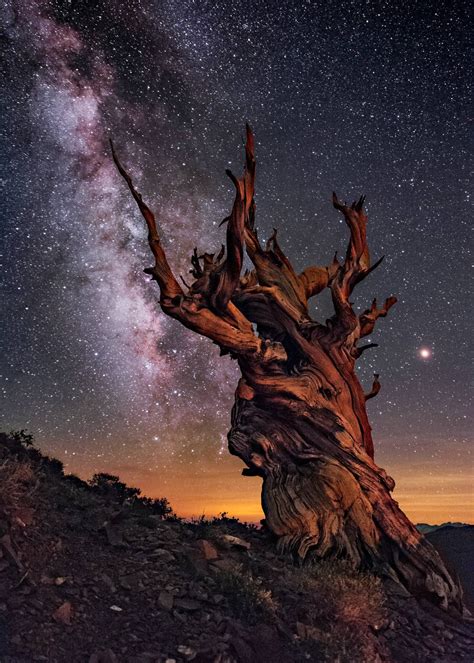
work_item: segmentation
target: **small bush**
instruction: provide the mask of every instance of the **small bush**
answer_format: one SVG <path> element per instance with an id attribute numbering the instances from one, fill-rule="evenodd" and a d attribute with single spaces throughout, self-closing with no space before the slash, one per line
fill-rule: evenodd
<path id="1" fill-rule="evenodd" d="M 42 460 L 43 463 L 51 472 L 60 476 L 63 476 L 64 472 L 64 466 L 63 462 L 56 458 L 52 458 L 45 455 Z"/>
<path id="2" fill-rule="evenodd" d="M 230 608 L 235 616 L 246 621 L 251 622 L 262 618 L 273 619 L 277 606 L 271 595 L 271 591 L 263 588 L 261 579 L 254 577 L 250 572 L 242 570 L 242 566 L 240 565 L 233 570 L 219 571 L 216 577 L 216 581 L 217 591 L 224 595 L 228 602 Z"/>
<path id="3" fill-rule="evenodd" d="M 33 446 L 34 438 L 32 434 L 27 433 L 26 429 L 22 429 L 19 431 L 10 431 L 9 436 L 16 442 L 21 444 L 26 447 L 30 447 Z"/>
<path id="4" fill-rule="evenodd" d="M 141 492 L 140 488 L 130 487 L 120 480 L 118 476 L 105 473 L 95 473 L 88 483 L 91 488 L 97 493 L 110 499 L 122 502 L 131 501 L 139 496 Z"/>
<path id="5" fill-rule="evenodd" d="M 369 627 L 381 622 L 385 617 L 385 596 L 381 580 L 371 573 L 358 571 L 345 561 L 333 560 L 319 560 L 299 568 L 292 568 L 288 574 L 289 585 L 292 590 L 307 594 L 301 604 L 307 604 L 309 595 L 313 607 L 302 620 L 311 627 L 315 626 L 321 633 L 319 640 L 326 660 L 351 663 L 355 661 L 372 660 L 371 640 L 363 636 Z"/>
<path id="6" fill-rule="evenodd" d="M 378 577 L 370 573 L 356 570 L 348 562 L 341 560 L 321 560 L 306 565 L 293 571 L 293 578 L 298 589 L 314 592 L 326 601 L 326 608 L 335 612 L 335 616 L 339 617 L 345 621 L 373 621 L 381 617 L 385 597 L 381 581 Z"/>
<path id="7" fill-rule="evenodd" d="M 78 488 L 82 490 L 86 490 L 90 488 L 88 483 L 85 481 L 81 479 L 76 475 L 71 473 L 64 476 L 64 480 L 66 481 L 76 488 Z"/>
<path id="8" fill-rule="evenodd" d="M 216 527 L 213 521 L 209 520 L 203 514 L 198 518 L 191 518 L 190 525 L 192 526 L 194 535 L 195 535 L 196 539 L 205 539 L 211 541 L 216 541 L 219 537 L 220 532 Z"/>
<path id="9" fill-rule="evenodd" d="M 25 498 L 32 489 L 34 482 L 35 475 L 31 464 L 27 461 L 21 461 L 14 458 L 4 460 L 0 465 L 0 511 L 7 515 L 12 511 L 21 507 L 25 506 Z"/>
<path id="10" fill-rule="evenodd" d="M 136 501 L 138 505 L 145 507 L 147 511 L 154 515 L 158 516 L 162 518 L 166 518 L 172 514 L 172 508 L 169 502 L 166 498 L 159 498 L 139 497 Z"/>

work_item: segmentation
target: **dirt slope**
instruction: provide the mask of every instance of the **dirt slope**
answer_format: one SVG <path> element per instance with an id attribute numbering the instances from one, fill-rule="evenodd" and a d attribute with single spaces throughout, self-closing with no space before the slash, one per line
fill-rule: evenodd
<path id="1" fill-rule="evenodd" d="M 164 520 L 132 505 L 121 505 L 94 492 L 78 480 L 63 478 L 60 466 L 4 437 L 0 439 L 0 658 L 3 663 L 57 662 L 182 663 L 187 661 L 221 663 L 325 661 L 356 662 L 384 661 L 453 662 L 472 660 L 473 632 L 470 625 L 422 603 L 370 575 L 355 573 L 342 563 L 323 563 L 299 569 L 288 558 L 279 557 L 268 534 L 224 517 L 212 522 L 189 523 L 173 519 Z"/>

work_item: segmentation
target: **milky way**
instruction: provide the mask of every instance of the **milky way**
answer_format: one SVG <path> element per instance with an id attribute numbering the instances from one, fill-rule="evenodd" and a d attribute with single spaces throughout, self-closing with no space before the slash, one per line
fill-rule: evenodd
<path id="1" fill-rule="evenodd" d="M 29 0 L 5 3 L 2 12 L 2 177 L 4 208 L 2 219 L 2 428 L 29 428 L 40 447 L 64 460 L 68 470 L 87 476 L 98 470 L 116 471 L 153 494 L 168 494 L 179 512 L 196 513 L 222 508 L 256 516 L 258 483 L 239 477 L 239 462 L 228 458 L 224 443 L 238 370 L 229 357 L 219 358 L 217 348 L 163 316 L 157 306 L 157 290 L 141 270 L 150 264 L 143 223 L 111 161 L 108 143 L 110 137 L 146 200 L 156 212 L 168 255 L 176 272 L 187 278 L 192 248 L 218 250 L 224 235 L 218 225 L 228 213 L 233 195 L 223 169 L 240 170 L 243 125 L 248 120 L 256 132 L 258 169 L 257 200 L 258 226 L 263 237 L 278 225 L 283 247 L 297 268 L 329 262 L 335 249 L 344 250 L 346 230 L 329 203 L 332 189 L 348 199 L 367 193 L 371 254 L 386 256 L 383 266 L 356 293 L 356 306 L 363 310 L 372 298 L 396 294 L 400 301 L 371 339 L 381 344 L 361 361 L 360 380 L 370 385 L 373 371 L 380 373 L 384 391 L 369 406 L 378 461 L 400 480 L 400 502 L 417 517 L 468 518 L 469 452 L 469 301 L 466 285 L 468 250 L 467 135 L 468 81 L 466 19 L 463 2 L 269 2 L 113 1 L 55 2 Z M 324 296 L 313 313 L 324 320 L 331 310 Z M 429 359 L 419 353 L 429 347 Z"/>

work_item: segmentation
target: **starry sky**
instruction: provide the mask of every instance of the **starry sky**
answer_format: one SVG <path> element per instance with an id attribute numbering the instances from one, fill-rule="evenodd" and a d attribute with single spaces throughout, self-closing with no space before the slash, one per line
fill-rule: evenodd
<path id="1" fill-rule="evenodd" d="M 473 520 L 469 345 L 472 314 L 468 292 L 468 72 L 467 2 L 362 0 L 269 1 L 177 0 L 7 0 L 1 3 L 2 28 L 0 150 L 2 199 L 1 232 L 1 429 L 28 428 L 41 449 L 64 460 L 67 470 L 88 477 L 99 470 L 115 473 L 153 496 L 166 495 L 179 515 L 211 515 L 225 510 L 246 520 L 260 519 L 260 479 L 240 477 L 241 461 L 228 455 L 226 437 L 238 370 L 228 357 L 219 358 L 217 348 L 159 312 L 157 287 L 141 271 L 151 264 L 143 221 L 111 161 L 107 140 L 112 137 L 139 190 L 158 215 L 166 251 L 177 274 L 188 275 L 191 249 L 218 249 L 225 231 L 217 226 L 230 210 L 234 194 L 224 168 L 241 172 L 243 128 L 247 120 L 255 130 L 257 158 L 257 225 L 264 238 L 277 225 L 281 244 L 297 269 L 330 262 L 335 249 L 344 251 L 348 232 L 329 200 L 333 189 L 349 200 L 366 193 L 372 256 L 386 255 L 383 265 L 355 291 L 355 307 L 365 309 L 372 299 L 395 294 L 400 300 L 370 339 L 381 344 L 358 361 L 361 383 L 370 387 L 373 371 L 380 373 L 383 391 L 367 405 L 374 434 L 376 461 L 397 479 L 396 498 L 414 521 Z M 322 296 L 312 314 L 324 320 L 330 312 L 329 297 Z"/>

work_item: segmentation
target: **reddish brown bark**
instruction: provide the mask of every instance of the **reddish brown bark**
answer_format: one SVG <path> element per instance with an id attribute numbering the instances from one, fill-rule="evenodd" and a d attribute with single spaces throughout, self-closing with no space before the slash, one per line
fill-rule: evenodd
<path id="1" fill-rule="evenodd" d="M 446 608 L 462 609 L 460 585 L 453 581 L 435 550 L 426 542 L 390 495 L 395 481 L 375 464 L 373 443 L 365 402 L 379 393 L 380 385 L 377 374 L 371 389 L 366 395 L 355 373 L 356 360 L 374 343 L 359 345 L 360 339 L 372 333 L 378 318 L 385 317 L 397 298 L 389 297 L 380 309 L 375 301 L 362 315 L 355 314 L 350 298 L 353 289 L 382 262 L 371 263 L 366 234 L 367 221 L 363 197 L 349 206 L 333 195 L 333 207 L 342 214 L 349 229 L 349 242 L 344 260 L 334 259 L 329 266 L 309 267 L 298 275 L 279 245 L 276 230 L 263 248 L 255 228 L 254 182 L 255 178 L 254 137 L 247 125 L 244 173 L 239 179 L 227 171 L 237 191 L 231 213 L 226 219 L 227 231 L 225 251 L 191 258 L 194 280 L 185 293 L 172 273 L 158 235 L 154 218 L 113 151 L 114 160 L 146 220 L 155 266 L 146 270 L 159 284 L 162 311 L 196 332 L 208 337 L 238 362 L 242 376 L 237 387 L 228 448 L 245 462 L 244 475 L 263 477 L 262 502 L 268 528 L 278 537 L 278 546 L 305 559 L 308 555 L 346 557 L 359 566 L 377 569 L 401 583 L 413 593 L 428 597 Z M 323 324 L 312 319 L 308 312 L 308 300 L 328 287 L 331 293 L 335 314 Z M 244 248 L 254 268 L 241 275 Z"/>

